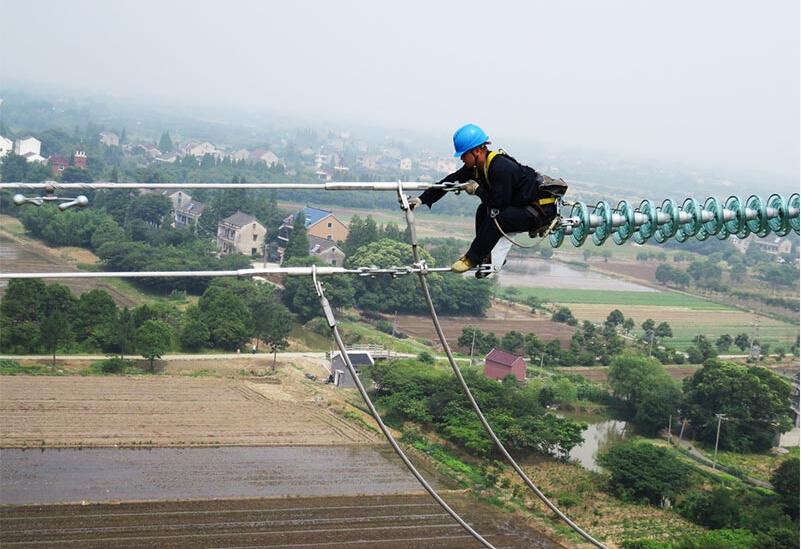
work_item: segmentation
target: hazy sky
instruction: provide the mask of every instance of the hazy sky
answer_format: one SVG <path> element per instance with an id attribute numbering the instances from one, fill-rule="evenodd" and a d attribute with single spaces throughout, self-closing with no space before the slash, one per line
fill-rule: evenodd
<path id="1" fill-rule="evenodd" d="M 414 128 L 442 135 L 444 154 L 454 128 L 469 121 L 481 124 L 496 142 L 525 138 L 695 164 L 764 170 L 799 177 L 799 23 L 799 0 L 741 1 L 674 0 L 660 2 L 631 0 L 482 2 L 408 1 L 401 2 L 311 1 L 41 1 L 33 4 L 2 0 L 0 79 L 12 83 L 63 83 L 131 97 L 175 99 L 198 104 L 212 103 L 401 128 Z"/>

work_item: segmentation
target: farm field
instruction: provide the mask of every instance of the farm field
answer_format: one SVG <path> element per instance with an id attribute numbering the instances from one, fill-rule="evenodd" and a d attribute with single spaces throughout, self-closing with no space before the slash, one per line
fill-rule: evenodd
<path id="1" fill-rule="evenodd" d="M 3 419 L 0 429 L 0 447 L 59 447 L 261 445 L 291 445 L 295 444 L 340 445 L 374 443 L 377 439 L 374 434 L 341 417 L 315 399 L 316 387 L 293 382 L 293 390 L 287 390 L 280 384 L 225 378 L 172 376 L 123 377 L 35 376 L 0 376 L 0 413 Z"/>
<path id="2" fill-rule="evenodd" d="M 754 336 L 757 324 L 760 340 L 774 345 L 781 343 L 786 347 L 793 342 L 798 334 L 798 326 L 788 323 L 721 306 L 714 308 L 716 304 L 708 302 L 712 307 L 708 309 L 685 306 L 677 306 L 612 303 L 607 304 L 563 302 L 568 305 L 576 318 L 599 323 L 603 322 L 612 309 L 617 308 L 627 317 L 633 318 L 638 329 L 642 322 L 651 317 L 658 323 L 664 321 L 670 323 L 674 336 L 666 342 L 670 345 L 682 349 L 689 345 L 695 335 L 702 334 L 713 340 L 723 334 L 735 335 L 744 332 Z M 731 352 L 740 352 L 737 348 Z"/>
<path id="3" fill-rule="evenodd" d="M 481 546 L 427 495 L 385 495 L 387 496 L 268 499 L 233 499 L 198 501 L 18 506 L 0 508 L 0 543 L 4 546 L 93 547 L 172 547 L 176 548 L 235 547 L 369 547 L 379 545 L 384 548 L 464 548 Z M 561 546 L 529 528 L 513 517 L 453 493 L 444 496 L 490 542 L 499 547 L 521 547 L 548 548 Z"/>
<path id="4" fill-rule="evenodd" d="M 449 345 L 455 348 L 459 337 L 466 326 L 474 326 L 485 332 L 491 332 L 500 338 L 509 331 L 514 330 L 524 333 L 534 332 L 543 340 L 559 339 L 563 344 L 568 343 L 575 330 L 573 327 L 551 321 L 548 315 L 530 313 L 526 306 L 493 300 L 492 305 L 485 317 L 440 316 L 439 319 Z M 441 348 L 430 317 L 421 315 L 399 315 L 396 317 L 386 317 L 390 321 L 394 321 L 396 328 L 415 338 L 428 341 L 437 349 Z"/>
<path id="5" fill-rule="evenodd" d="M 24 236 L 24 229 L 18 220 L 10 216 L 0 215 L 0 262 L 3 271 L 16 272 L 61 272 L 78 271 L 75 263 L 93 264 L 98 262 L 98 258 L 88 250 L 72 247 L 55 248 L 47 246 L 38 241 Z M 77 295 L 92 289 L 101 289 L 109 293 L 118 306 L 134 307 L 149 300 L 140 292 L 133 288 L 129 282 L 121 280 L 83 279 L 63 279 L 49 281 L 62 284 L 70 288 Z M 1 296 L 8 281 L 4 280 L 0 282 L 0 294 Z"/>
<path id="6" fill-rule="evenodd" d="M 686 294 L 660 291 L 647 292 L 608 290 L 596 290 L 574 289 L 568 290 L 548 288 L 529 288 L 518 288 L 518 295 L 522 298 L 533 296 L 547 302 L 565 304 L 593 304 L 626 305 L 660 307 L 678 307 L 688 309 L 722 311 L 732 311 L 733 309 L 724 305 Z M 615 309 L 614 305 L 609 310 Z"/>

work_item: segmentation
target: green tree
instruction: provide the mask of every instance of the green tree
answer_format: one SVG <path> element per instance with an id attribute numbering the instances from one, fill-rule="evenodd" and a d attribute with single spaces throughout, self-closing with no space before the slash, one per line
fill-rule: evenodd
<path id="1" fill-rule="evenodd" d="M 244 300 L 229 288 L 212 285 L 203 294 L 198 302 L 199 317 L 208 329 L 210 341 L 213 347 L 222 349 L 233 350 L 241 347 L 251 334 L 251 314 Z"/>
<path id="2" fill-rule="evenodd" d="M 750 347 L 751 341 L 750 343 L 750 338 L 747 333 L 739 333 L 734 339 L 734 344 L 743 352 Z"/>
<path id="3" fill-rule="evenodd" d="M 799 520 L 799 457 L 791 457 L 784 460 L 774 472 L 771 477 L 771 483 L 774 489 L 780 495 L 785 512 L 797 523 Z"/>
<path id="4" fill-rule="evenodd" d="M 669 338 L 673 338 L 673 333 L 671 328 L 668 323 L 663 321 L 655 327 L 654 332 L 654 336 L 660 339 Z"/>
<path id="5" fill-rule="evenodd" d="M 293 259 L 309 257 L 309 242 L 306 231 L 305 222 L 305 217 L 302 210 L 297 213 L 293 223 L 293 229 L 283 255 L 283 264 L 286 265 L 289 260 Z"/>
<path id="6" fill-rule="evenodd" d="M 522 352 L 524 344 L 524 337 L 522 333 L 513 330 L 508 332 L 501 338 L 500 347 L 507 352 L 515 354 L 519 354 Z"/>
<path id="7" fill-rule="evenodd" d="M 206 325 L 199 318 L 190 318 L 183 327 L 179 337 L 181 347 L 188 351 L 197 352 L 209 343 L 210 334 Z"/>
<path id="8" fill-rule="evenodd" d="M 120 353 L 120 358 L 124 360 L 126 354 L 133 348 L 136 329 L 134 317 L 131 311 L 126 306 L 117 314 L 117 343 Z"/>
<path id="9" fill-rule="evenodd" d="M 698 439 L 713 444 L 716 437 L 717 423 L 716 414 L 726 414 L 727 420 L 721 423 L 719 443 L 721 449 L 745 452 L 755 452 L 767 450 L 772 446 L 774 438 L 790 428 L 790 384 L 767 369 L 711 359 L 705 362 L 702 368 L 696 371 L 693 376 L 684 380 L 685 403 L 682 408 L 694 427 Z"/>
<path id="10" fill-rule="evenodd" d="M 172 141 L 168 131 L 164 131 L 161 136 L 158 145 L 158 149 L 163 153 L 168 153 L 173 151 L 174 145 Z"/>
<path id="11" fill-rule="evenodd" d="M 621 325 L 625 322 L 625 317 L 621 311 L 616 309 L 609 313 L 606 319 L 605 324 L 610 325 L 614 327 Z"/>
<path id="12" fill-rule="evenodd" d="M 138 352 L 144 357 L 150 361 L 150 370 L 154 372 L 154 360 L 161 357 L 169 350 L 171 341 L 171 329 L 165 322 L 158 320 L 148 320 L 138 328 L 135 334 L 135 346 Z"/>
<path id="13" fill-rule="evenodd" d="M 3 160 L 0 164 L 0 179 L 4 182 L 23 182 L 27 181 L 28 163 L 25 158 L 9 151 L 3 158 Z"/>
<path id="14" fill-rule="evenodd" d="M 624 400 L 627 404 L 629 414 L 636 426 L 649 434 L 654 433 L 667 423 L 669 415 L 676 415 L 681 401 L 681 392 L 677 382 L 672 379 L 660 362 L 655 359 L 627 353 L 614 358 L 609 366 L 608 381 L 614 395 Z"/>
<path id="15" fill-rule="evenodd" d="M 52 363 L 55 368 L 56 362 L 56 354 L 59 344 L 68 342 L 71 338 L 69 319 L 61 310 L 56 310 L 46 316 L 40 324 L 41 340 L 45 349 L 52 354 L 53 359 Z"/>
<path id="16" fill-rule="evenodd" d="M 612 447 L 598 456 L 598 462 L 610 472 L 610 489 L 617 496 L 628 501 L 646 500 L 653 505 L 659 505 L 665 497 L 675 501 L 676 497 L 682 493 L 689 473 L 689 468 L 667 450 L 644 442 L 623 442 Z"/>
<path id="17" fill-rule="evenodd" d="M 716 339 L 715 345 L 719 353 L 724 353 L 729 350 L 729 349 L 734 342 L 734 339 L 728 334 L 723 334 Z"/>
<path id="18" fill-rule="evenodd" d="M 0 345 L 4 352 L 17 353 L 36 352 L 40 345 L 40 332 L 39 323 L 43 317 L 46 291 L 46 286 L 41 279 L 11 279 L 0 302 Z"/>
<path id="19" fill-rule="evenodd" d="M 292 329 L 293 321 L 292 315 L 287 308 L 275 299 L 259 303 L 253 315 L 254 321 L 254 335 L 265 343 L 274 354 L 273 370 L 275 369 L 277 357 L 277 351 L 285 349 L 288 345 L 288 337 Z"/>

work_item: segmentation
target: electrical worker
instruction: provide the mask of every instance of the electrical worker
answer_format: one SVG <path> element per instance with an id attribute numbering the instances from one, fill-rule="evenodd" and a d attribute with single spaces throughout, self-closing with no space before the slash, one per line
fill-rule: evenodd
<path id="1" fill-rule="evenodd" d="M 467 252 L 450 267 L 454 272 L 462 273 L 481 264 L 491 263 L 490 254 L 502 236 L 500 229 L 507 234 L 525 232 L 532 234 L 549 225 L 557 213 L 556 200 L 565 194 L 566 186 L 562 181 L 544 184 L 542 176 L 535 170 L 518 162 L 502 151 L 490 151 L 487 146 L 490 142 L 488 135 L 476 124 L 467 124 L 457 129 L 453 136 L 454 156 L 464 161 L 464 166 L 440 181 L 466 183 L 465 190 L 468 194 L 477 196 L 482 200 L 475 214 L 476 235 Z M 430 207 L 447 193 L 444 189 L 431 188 L 409 202 L 412 209 L 423 203 Z M 486 276 L 480 270 L 475 274 L 479 278 Z"/>

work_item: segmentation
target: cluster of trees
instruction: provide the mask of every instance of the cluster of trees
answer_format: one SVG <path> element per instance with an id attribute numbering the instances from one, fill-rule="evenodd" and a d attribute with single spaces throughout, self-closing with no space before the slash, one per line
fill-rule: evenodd
<path id="1" fill-rule="evenodd" d="M 377 387 L 375 403 L 385 411 L 385 418 L 392 423 L 411 421 L 432 429 L 444 438 L 460 445 L 474 455 L 487 456 L 493 452 L 493 445 L 474 413 L 469 403 L 448 373 L 415 361 L 406 360 L 377 363 L 369 372 Z M 541 400 L 542 387 L 521 385 L 510 375 L 501 383 L 488 379 L 475 369 L 467 368 L 464 375 L 476 399 L 504 445 L 513 450 L 553 455 L 566 455 L 581 439 L 582 425 L 546 412 Z"/>
<path id="2" fill-rule="evenodd" d="M 666 425 L 669 417 L 684 417 L 690 421 L 697 440 L 713 444 L 717 434 L 717 414 L 726 414 L 727 420 L 721 424 L 719 443 L 720 448 L 743 452 L 768 450 L 778 435 L 791 427 L 790 408 L 792 391 L 790 384 L 775 374 L 763 368 L 710 359 L 680 386 L 665 370 L 663 365 L 651 358 L 627 353 L 614 359 L 609 367 L 608 381 L 614 395 L 623 402 L 629 417 L 642 431 L 652 434 Z"/>
<path id="3" fill-rule="evenodd" d="M 0 349 L 10 353 L 31 353 L 65 351 L 99 351 L 124 355 L 137 352 L 152 360 L 173 349 L 196 351 L 204 349 L 236 350 L 255 339 L 257 345 L 263 343 L 275 352 L 286 347 L 288 335 L 293 325 L 293 317 L 270 287 L 249 281 L 216 280 L 206 289 L 197 304 L 182 311 L 170 304 L 142 305 L 132 309 L 118 308 L 109 294 L 101 289 L 90 290 L 76 297 L 68 287 L 58 284 L 45 285 L 40 279 L 15 279 L 10 282 L 0 303 Z"/>
<path id="4" fill-rule="evenodd" d="M 700 535 L 687 535 L 669 542 L 645 541 L 628 542 L 623 546 L 632 548 L 665 549 L 709 547 L 797 547 L 799 543 L 798 534 L 799 508 L 798 457 L 788 458 L 774 471 L 771 480 L 775 494 L 739 487 L 734 488 L 720 485 L 709 488 L 699 474 L 695 473 L 670 450 L 639 441 L 628 441 L 613 446 L 598 456 L 598 461 L 609 473 L 608 488 L 611 493 L 626 501 L 663 505 L 670 502 L 684 518 L 711 530 Z"/>

